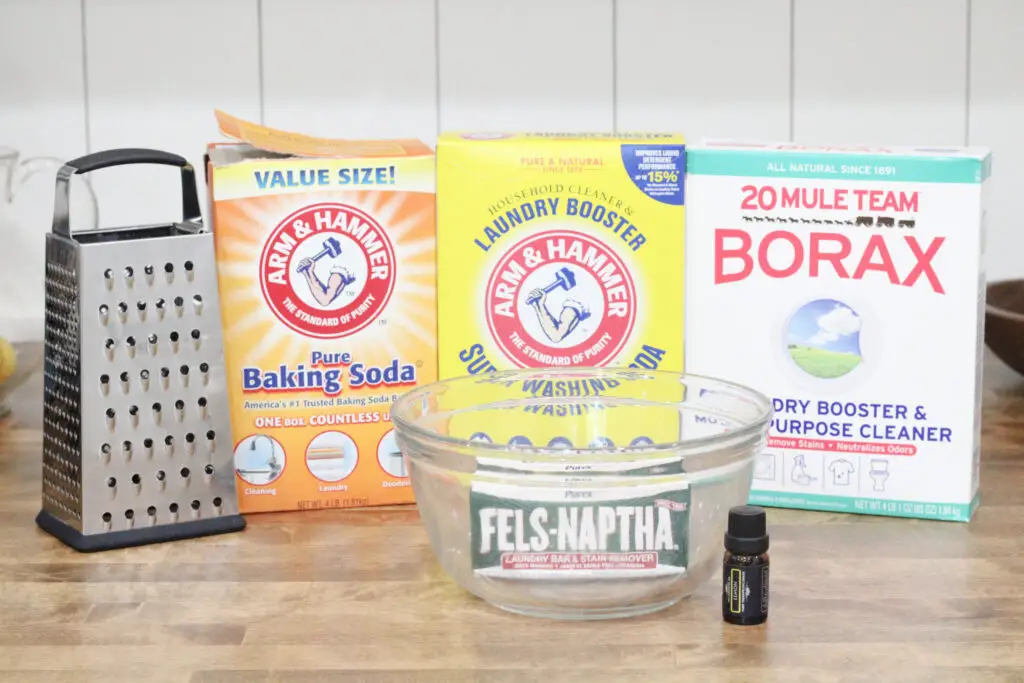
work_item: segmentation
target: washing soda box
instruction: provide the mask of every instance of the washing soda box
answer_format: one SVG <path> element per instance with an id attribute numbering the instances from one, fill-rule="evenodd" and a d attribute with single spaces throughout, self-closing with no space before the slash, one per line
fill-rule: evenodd
<path id="1" fill-rule="evenodd" d="M 440 135 L 437 148 L 438 206 L 439 375 L 444 378 L 518 368 L 589 366 L 676 370 L 683 369 L 683 257 L 685 218 L 685 140 L 678 134 L 452 133 Z M 604 391 L 600 382 L 540 381 L 522 387 L 527 394 L 576 398 Z M 666 426 L 635 426 L 604 435 L 611 443 L 624 445 L 634 439 L 677 438 L 678 430 L 659 436 Z M 495 424 L 492 438 L 504 442 L 518 436 Z M 551 433 L 554 444 L 564 443 L 571 436 Z"/>
<path id="2" fill-rule="evenodd" d="M 969 521 L 978 503 L 985 274 L 982 262 L 991 159 L 988 150 L 971 148 L 828 147 L 711 141 L 689 148 L 686 337 L 687 371 L 730 379 L 763 391 L 772 398 L 775 412 L 768 447 L 757 459 L 749 501 L 760 505 L 947 520 Z"/>
<path id="3" fill-rule="evenodd" d="M 436 380 L 435 210 L 433 150 L 417 140 L 325 140 L 267 128 L 216 112 L 221 132 L 233 141 L 208 146 L 207 171 L 224 331 L 225 354 L 241 512 L 403 504 L 414 501 L 409 479 L 390 424 L 390 403 L 410 388 Z"/>

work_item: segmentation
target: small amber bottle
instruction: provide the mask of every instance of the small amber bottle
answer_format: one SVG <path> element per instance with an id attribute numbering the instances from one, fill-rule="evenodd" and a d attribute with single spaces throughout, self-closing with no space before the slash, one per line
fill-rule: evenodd
<path id="1" fill-rule="evenodd" d="M 766 515 L 764 509 L 756 506 L 744 505 L 732 508 L 729 513 L 723 564 L 723 592 L 722 601 L 723 619 L 728 623 L 740 625 L 756 625 L 766 622 L 768 615 L 769 589 L 769 538 L 766 528 Z"/>

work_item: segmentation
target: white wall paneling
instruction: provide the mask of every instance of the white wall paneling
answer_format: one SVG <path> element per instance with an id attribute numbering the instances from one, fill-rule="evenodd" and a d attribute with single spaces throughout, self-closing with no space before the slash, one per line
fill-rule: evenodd
<path id="1" fill-rule="evenodd" d="M 743 137 L 777 140 L 789 139 L 791 47 L 789 0 L 679 0 L 619 0 L 617 11 L 617 125 L 620 130 L 677 130 L 692 141 L 704 137 Z"/>
<path id="2" fill-rule="evenodd" d="M 155 147 L 187 156 L 200 172 L 205 143 L 219 138 L 213 111 L 216 106 L 242 117 L 259 119 L 259 44 L 257 38 L 257 0 L 184 0 L 139 2 L 135 0 L 85 0 L 86 64 L 91 151 L 117 147 Z M 181 215 L 178 170 L 168 167 L 135 166 L 102 170 L 91 175 L 100 201 L 101 222 L 108 225 L 165 221 Z"/>
<path id="3" fill-rule="evenodd" d="M 0 4 L 0 147 L 14 147 L 25 157 L 42 155 L 68 160 L 86 152 L 84 85 L 82 65 L 82 27 L 79 0 L 3 0 Z M 0 233 L 3 247 L 0 253 L 0 334 L 17 339 L 42 338 L 43 285 L 45 236 L 52 218 L 54 176 L 59 164 L 55 163 L 31 178 L 19 189 L 15 204 L 7 206 L 0 188 Z"/>
<path id="4" fill-rule="evenodd" d="M 967 70 L 967 0 L 794 0 L 794 137 L 801 142 L 845 144 L 962 144 L 965 139 Z"/>
<path id="5" fill-rule="evenodd" d="M 593 131 L 612 130 L 614 120 L 613 71 L 613 0 L 438 0 L 440 103 L 440 122 L 443 130 L 541 129 L 551 131 L 572 129 Z"/>
<path id="6" fill-rule="evenodd" d="M 265 124 L 275 127 L 328 137 L 360 138 L 375 137 L 418 137 L 432 145 L 437 131 L 436 35 L 434 0 L 263 0 L 263 51 Z"/>
<path id="7" fill-rule="evenodd" d="M 973 0 L 971 22 L 969 143 L 993 148 L 992 205 L 989 213 L 988 252 L 988 279 L 999 279 L 1024 275 L 1024 233 L 1017 224 L 1021 216 L 1014 197 L 1024 183 L 1024 3 L 1019 0 Z"/>
<path id="8" fill-rule="evenodd" d="M 0 0 L 0 143 L 29 154 L 72 158 L 88 151 L 120 146 L 157 147 L 180 153 L 199 165 L 206 143 L 219 138 L 211 111 L 216 107 L 273 126 L 318 135 L 356 138 L 414 136 L 432 144 L 439 129 L 679 130 L 692 141 L 702 137 L 793 138 L 802 142 L 881 144 L 981 144 L 994 149 L 994 183 L 987 260 L 990 278 L 1024 275 L 1024 232 L 1016 231 L 1014 193 L 1024 177 L 1024 4 L 1017 0 L 480 0 Z M 52 216 L 52 167 L 29 182 L 17 211 L 0 213 L 4 242 L 0 266 L 0 336 L 41 335 L 43 237 Z M 134 169 L 94 173 L 104 225 L 166 220 L 179 210 L 173 169 Z M 85 194 L 73 191 L 80 215 Z"/>

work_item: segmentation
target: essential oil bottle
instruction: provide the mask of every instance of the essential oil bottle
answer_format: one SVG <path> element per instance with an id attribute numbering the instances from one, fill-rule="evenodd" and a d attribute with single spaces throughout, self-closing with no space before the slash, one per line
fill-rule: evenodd
<path id="1" fill-rule="evenodd" d="M 766 514 L 763 508 L 747 505 L 733 507 L 729 512 L 728 529 L 725 535 L 725 550 L 723 564 L 723 588 L 722 603 L 723 619 L 728 623 L 740 625 L 756 625 L 766 622 L 768 615 L 769 591 L 769 538 L 766 527 Z"/>

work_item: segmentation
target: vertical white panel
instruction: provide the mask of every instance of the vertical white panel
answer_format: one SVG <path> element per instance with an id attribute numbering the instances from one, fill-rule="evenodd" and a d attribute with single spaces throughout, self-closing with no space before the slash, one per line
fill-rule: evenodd
<path id="1" fill-rule="evenodd" d="M 992 192 L 990 202 L 986 257 L 989 280 L 1024 276 L 1024 232 L 1021 228 L 1018 196 L 1024 183 L 1024 4 L 1018 0 L 974 0 L 972 5 L 969 140 L 972 145 L 988 146 L 993 154 Z"/>
<path id="2" fill-rule="evenodd" d="M 476 129 L 511 129 L 611 131 L 614 124 L 613 79 L 613 16 L 611 0 L 439 0 L 441 130 Z"/>
<path id="3" fill-rule="evenodd" d="M 848 144 L 963 144 L 966 124 L 967 0 L 795 0 L 794 137 L 801 142 Z"/>
<path id="4" fill-rule="evenodd" d="M 319 136 L 351 138 L 416 137 L 433 146 L 437 130 L 435 21 L 434 0 L 263 0 L 265 122 L 271 126 Z"/>
<path id="5" fill-rule="evenodd" d="M 216 107 L 246 118 L 259 119 L 259 54 L 257 0 L 183 0 L 148 2 L 133 0 L 85 0 L 88 91 L 92 151 L 121 147 L 152 147 L 186 156 L 194 165 L 202 182 L 202 159 L 206 143 L 221 139 L 212 111 Z M 176 168 L 139 166 L 103 170 L 92 174 L 101 203 L 101 222 L 108 225 L 165 221 L 179 217 L 182 209 Z M 200 192 L 205 193 L 205 183 L 200 182 Z"/>
<path id="6" fill-rule="evenodd" d="M 41 155 L 67 160 L 83 154 L 86 148 L 80 0 L 3 0 L 0 4 L 0 147 L 17 148 L 22 158 Z M 52 216 L 54 179 L 59 163 L 39 166 L 41 170 L 17 190 L 14 203 L 7 204 L 4 190 L 0 188 L 0 231 L 3 246 L 0 256 L 0 335 L 18 340 L 42 339 L 44 257 L 45 233 L 49 230 Z M 0 169 L 0 184 L 4 181 L 5 171 Z"/>
<path id="7" fill-rule="evenodd" d="M 675 0 L 620 0 L 617 13 L 617 127 L 621 130 L 678 130 L 692 142 L 704 136 L 780 140 L 789 138 L 790 92 L 790 0 Z"/>

